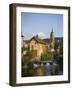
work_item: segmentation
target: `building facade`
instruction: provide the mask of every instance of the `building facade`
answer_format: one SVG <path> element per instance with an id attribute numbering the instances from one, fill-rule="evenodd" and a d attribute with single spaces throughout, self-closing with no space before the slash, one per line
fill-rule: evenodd
<path id="1" fill-rule="evenodd" d="M 32 58 L 38 60 L 39 60 L 41 56 L 43 53 L 47 53 L 48 51 L 48 47 L 47 43 L 40 39 L 35 37 L 31 38 L 31 40 L 29 42 L 29 47 L 32 52 Z"/>

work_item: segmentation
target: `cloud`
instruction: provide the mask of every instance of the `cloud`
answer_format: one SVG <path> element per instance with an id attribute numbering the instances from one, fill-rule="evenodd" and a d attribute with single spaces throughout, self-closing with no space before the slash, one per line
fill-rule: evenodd
<path id="1" fill-rule="evenodd" d="M 35 37 L 35 33 L 32 33 L 31 35 L 31 39 L 34 35 Z"/>
<path id="2" fill-rule="evenodd" d="M 39 38 L 43 39 L 45 36 L 46 35 L 42 32 L 39 32 L 38 35 Z"/>

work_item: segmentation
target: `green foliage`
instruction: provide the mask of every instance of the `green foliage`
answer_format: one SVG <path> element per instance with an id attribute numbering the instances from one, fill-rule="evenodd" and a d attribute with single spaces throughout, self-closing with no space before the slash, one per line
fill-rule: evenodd
<path id="1" fill-rule="evenodd" d="M 21 49 L 21 53 L 23 53 L 23 51 L 28 51 L 30 49 L 28 47 L 24 47 L 24 45 Z"/>
<path id="2" fill-rule="evenodd" d="M 50 52 L 46 53 L 41 54 L 41 60 L 52 60 L 52 56 Z"/>
<path id="3" fill-rule="evenodd" d="M 57 59 L 59 58 L 59 54 L 57 50 L 55 50 L 54 53 L 54 59 L 58 60 Z"/>
<path id="4" fill-rule="evenodd" d="M 42 53 L 41 56 L 41 60 L 56 60 L 63 59 L 63 48 L 62 47 L 59 49 L 55 49 L 54 52 Z"/>
<path id="5" fill-rule="evenodd" d="M 32 76 L 31 71 L 29 67 L 29 66 L 32 67 L 29 65 L 28 65 L 31 59 L 31 55 L 32 57 L 31 52 L 29 49 L 29 47 L 23 47 L 22 50 L 21 54 L 22 52 L 22 77 L 27 76 Z M 25 54 L 23 53 L 26 52 Z"/>
<path id="6" fill-rule="evenodd" d="M 63 46 L 64 45 L 60 44 L 60 54 L 63 55 Z"/>
<path id="7" fill-rule="evenodd" d="M 55 48 L 54 55 L 54 59 L 57 60 L 63 59 L 63 43 L 61 43 L 60 40 L 58 44 L 55 43 L 55 45 L 54 50 Z"/>
<path id="8" fill-rule="evenodd" d="M 32 54 L 31 56 L 31 51 L 29 50 L 29 46 L 27 47 L 23 47 L 22 50 L 22 64 L 27 63 L 30 61 Z M 25 54 L 23 53 L 26 52 Z"/>

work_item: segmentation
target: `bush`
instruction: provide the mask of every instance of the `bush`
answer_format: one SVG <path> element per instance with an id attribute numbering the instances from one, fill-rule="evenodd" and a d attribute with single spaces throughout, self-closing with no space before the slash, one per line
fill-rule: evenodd
<path id="1" fill-rule="evenodd" d="M 45 53 L 41 54 L 41 60 L 52 60 L 52 55 L 49 51 L 48 53 Z"/>

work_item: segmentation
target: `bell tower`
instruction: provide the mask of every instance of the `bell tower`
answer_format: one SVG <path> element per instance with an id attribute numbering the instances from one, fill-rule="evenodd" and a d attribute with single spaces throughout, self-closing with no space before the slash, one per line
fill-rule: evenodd
<path id="1" fill-rule="evenodd" d="M 55 44 L 55 40 L 54 36 L 53 27 L 52 30 L 50 34 L 50 49 L 54 49 Z"/>

